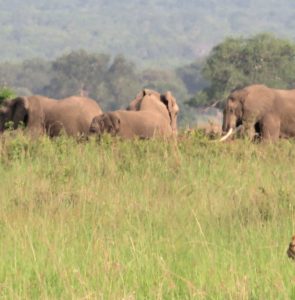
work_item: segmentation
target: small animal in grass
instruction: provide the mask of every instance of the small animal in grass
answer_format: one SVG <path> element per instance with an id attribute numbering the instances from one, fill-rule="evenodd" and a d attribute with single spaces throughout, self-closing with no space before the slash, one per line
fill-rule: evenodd
<path id="1" fill-rule="evenodd" d="M 292 239 L 289 245 L 287 252 L 288 257 L 293 259 L 294 261 L 295 259 L 295 234 L 294 236 L 293 234 Z"/>

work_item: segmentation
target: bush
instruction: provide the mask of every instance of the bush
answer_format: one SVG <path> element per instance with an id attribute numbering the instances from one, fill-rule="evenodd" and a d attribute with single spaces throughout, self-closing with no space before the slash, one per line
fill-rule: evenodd
<path id="1" fill-rule="evenodd" d="M 0 105 L 4 100 L 9 99 L 11 99 L 15 97 L 16 97 L 16 95 L 12 89 L 6 87 L 2 87 L 1 89 L 0 87 Z"/>

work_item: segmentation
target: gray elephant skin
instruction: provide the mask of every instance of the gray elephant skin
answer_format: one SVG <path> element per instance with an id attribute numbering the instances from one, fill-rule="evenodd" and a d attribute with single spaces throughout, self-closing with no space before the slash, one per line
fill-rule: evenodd
<path id="1" fill-rule="evenodd" d="M 251 139 L 258 135 L 265 141 L 274 141 L 280 138 L 295 137 L 295 90 L 287 90 L 275 89 L 259 84 L 254 84 L 241 89 L 234 90 L 228 97 L 224 111 L 223 120 L 223 131 L 228 133 L 232 132 L 238 127 L 242 127 L 242 135 Z"/>
<path id="2" fill-rule="evenodd" d="M 162 95 L 157 92 L 146 89 L 139 93 L 126 109 L 128 110 L 119 110 L 111 112 L 107 112 L 94 118 L 90 127 L 90 132 L 100 135 L 107 133 L 129 139 L 136 138 L 146 139 L 159 136 L 162 137 L 176 136 L 177 132 L 177 116 L 179 109 L 175 99 L 169 91 Z"/>
<path id="3" fill-rule="evenodd" d="M 13 129 L 17 129 L 20 124 L 23 124 L 28 132 L 34 136 L 45 133 L 52 137 L 65 133 L 70 136 L 76 137 L 80 135 L 88 134 L 89 130 L 89 127 L 94 116 L 100 115 L 102 111 L 97 103 L 92 99 L 84 97 L 74 96 L 59 100 L 48 98 L 43 96 L 35 95 L 36 96 L 20 97 L 10 100 L 6 100 L 1 107 L 0 112 L 0 132 L 4 131 L 8 122 L 11 122 Z"/>

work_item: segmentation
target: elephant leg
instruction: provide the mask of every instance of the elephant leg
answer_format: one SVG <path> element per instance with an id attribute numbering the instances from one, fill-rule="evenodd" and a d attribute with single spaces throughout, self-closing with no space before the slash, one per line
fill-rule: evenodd
<path id="1" fill-rule="evenodd" d="M 266 114 L 268 115 L 264 116 L 261 122 L 262 126 L 262 139 L 266 141 L 274 141 L 279 139 L 280 133 L 280 120 L 277 116 L 270 114 Z"/>
<path id="2" fill-rule="evenodd" d="M 251 119 L 251 122 L 247 121 L 243 121 L 243 127 L 241 133 L 241 135 L 242 137 L 250 139 L 252 141 L 255 137 L 255 123 L 254 119 L 253 122 Z"/>

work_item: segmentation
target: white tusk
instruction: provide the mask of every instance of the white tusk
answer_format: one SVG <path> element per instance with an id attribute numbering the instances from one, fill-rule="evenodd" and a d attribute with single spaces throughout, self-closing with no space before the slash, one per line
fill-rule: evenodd
<path id="1" fill-rule="evenodd" d="M 231 136 L 233 132 L 233 128 L 230 128 L 227 134 L 218 141 L 222 142 L 228 139 L 229 137 L 230 136 Z"/>

